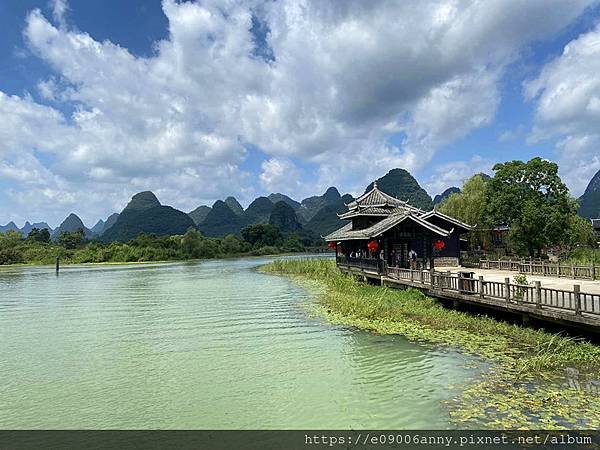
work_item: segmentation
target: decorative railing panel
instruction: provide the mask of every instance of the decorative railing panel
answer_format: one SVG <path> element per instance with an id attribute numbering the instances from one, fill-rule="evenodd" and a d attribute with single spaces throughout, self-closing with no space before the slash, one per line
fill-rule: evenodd
<path id="1" fill-rule="evenodd" d="M 451 291 L 464 295 L 472 296 L 473 300 L 482 299 L 504 300 L 508 309 L 513 305 L 527 305 L 542 309 L 547 308 L 571 312 L 577 315 L 585 314 L 600 319 L 600 294 L 580 292 L 580 285 L 574 285 L 573 290 L 565 290 L 542 287 L 539 281 L 531 284 L 512 283 L 508 277 L 503 281 L 487 281 L 481 276 L 477 278 L 471 278 L 456 273 L 422 270 L 414 270 L 397 267 L 387 267 L 383 264 L 383 271 L 378 272 L 386 278 L 417 287 L 422 286 L 432 290 L 445 291 Z M 338 258 L 338 264 L 374 270 L 381 269 L 381 263 L 378 259 Z"/>
<path id="2" fill-rule="evenodd" d="M 563 277 L 577 279 L 587 279 L 594 280 L 599 273 L 595 265 L 570 265 L 562 263 L 552 263 L 544 261 L 526 260 L 519 261 L 511 260 L 481 260 L 479 263 L 479 269 L 489 269 L 514 271 L 526 274 L 545 276 Z"/>

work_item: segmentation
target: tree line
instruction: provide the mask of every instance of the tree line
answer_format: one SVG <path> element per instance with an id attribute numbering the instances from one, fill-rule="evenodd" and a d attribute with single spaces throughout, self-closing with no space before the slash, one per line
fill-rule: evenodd
<path id="1" fill-rule="evenodd" d="M 304 251 L 304 244 L 296 234 L 283 232 L 278 228 L 270 224 L 256 224 L 245 227 L 241 232 L 241 237 L 232 234 L 221 238 L 206 237 L 194 228 L 190 228 L 184 235 L 170 236 L 158 236 L 141 233 L 134 239 L 124 242 L 104 243 L 98 240 L 87 240 L 82 229 L 70 232 L 63 232 L 53 241 L 48 230 L 33 228 L 27 237 L 18 232 L 12 231 L 0 235 L 0 265 L 25 263 L 40 264 L 52 264 L 56 257 L 67 263 L 139 262 L 217 258 L 241 255 L 262 255 Z"/>
<path id="2" fill-rule="evenodd" d="M 598 240 L 590 221 L 577 215 L 578 201 L 570 196 L 568 189 L 558 174 L 558 164 L 536 157 L 526 162 L 520 161 L 513 161 L 497 164 L 493 167 L 494 175 L 490 177 L 479 174 L 466 181 L 460 193 L 453 193 L 438 206 L 439 211 L 457 218 L 472 225 L 476 225 L 469 237 L 471 247 L 480 247 L 486 250 L 492 249 L 492 233 L 499 233 L 499 225 L 506 230 L 506 245 L 509 252 L 516 255 L 536 257 L 540 256 L 545 248 L 568 254 L 578 248 L 594 248 Z"/>

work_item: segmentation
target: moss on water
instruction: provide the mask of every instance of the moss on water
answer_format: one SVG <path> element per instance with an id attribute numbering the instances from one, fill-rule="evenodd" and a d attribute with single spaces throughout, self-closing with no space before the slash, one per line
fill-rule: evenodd
<path id="1" fill-rule="evenodd" d="M 587 429 L 600 428 L 600 347 L 589 342 L 530 328 L 510 324 L 485 316 L 446 309 L 435 300 L 414 289 L 402 290 L 368 285 L 340 272 L 331 260 L 307 259 L 277 260 L 261 268 L 265 272 L 287 275 L 317 290 L 317 310 L 331 322 L 384 334 L 400 334 L 411 340 L 458 347 L 466 352 L 492 360 L 490 368 L 471 384 L 465 387 L 461 396 L 448 402 L 451 419 L 461 427 L 486 427 L 498 429 L 555 429 L 576 428 Z"/>

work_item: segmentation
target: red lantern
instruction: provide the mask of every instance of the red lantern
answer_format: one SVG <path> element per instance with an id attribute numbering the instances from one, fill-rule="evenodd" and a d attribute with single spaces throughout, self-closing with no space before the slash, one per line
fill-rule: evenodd
<path id="1" fill-rule="evenodd" d="M 379 246 L 379 245 L 377 241 L 373 240 L 374 241 L 370 241 L 367 245 L 367 248 L 371 251 L 376 252 Z"/>
<path id="2" fill-rule="evenodd" d="M 438 251 L 443 249 L 445 246 L 445 242 L 441 240 L 438 240 L 434 242 L 434 246 Z"/>
<path id="3" fill-rule="evenodd" d="M 336 243 L 334 242 L 328 242 L 328 248 L 333 249 L 337 248 L 336 247 Z"/>

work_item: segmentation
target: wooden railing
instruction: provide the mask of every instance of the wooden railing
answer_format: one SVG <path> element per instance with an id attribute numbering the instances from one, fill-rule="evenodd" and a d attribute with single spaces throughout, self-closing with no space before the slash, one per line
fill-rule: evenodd
<path id="1" fill-rule="evenodd" d="M 577 279 L 587 279 L 594 280 L 598 273 L 595 265 L 573 265 L 561 263 L 554 263 L 538 260 L 480 260 L 479 265 L 479 269 L 486 269 L 507 270 L 514 271 L 526 274 L 544 276 L 563 277 Z"/>
<path id="2" fill-rule="evenodd" d="M 374 271 L 380 272 L 385 269 L 385 262 L 381 260 L 374 258 L 358 258 L 354 257 L 338 256 L 336 259 L 338 264 L 347 265 L 364 269 L 370 269 Z"/>
<path id="3" fill-rule="evenodd" d="M 470 296 L 474 298 L 503 300 L 507 306 L 514 304 L 530 305 L 540 309 L 549 308 L 572 312 L 576 315 L 586 314 L 591 315 L 600 319 L 600 294 L 585 293 L 580 291 L 580 285 L 574 285 L 573 290 L 562 290 L 542 287 L 538 280 L 532 284 L 519 284 L 511 283 L 509 278 L 505 278 L 505 282 L 495 281 L 485 281 L 481 275 L 477 278 L 467 278 L 447 272 L 413 270 L 396 267 L 387 267 L 386 270 L 388 278 L 426 286 L 430 289 L 443 291 L 447 290 Z"/>

